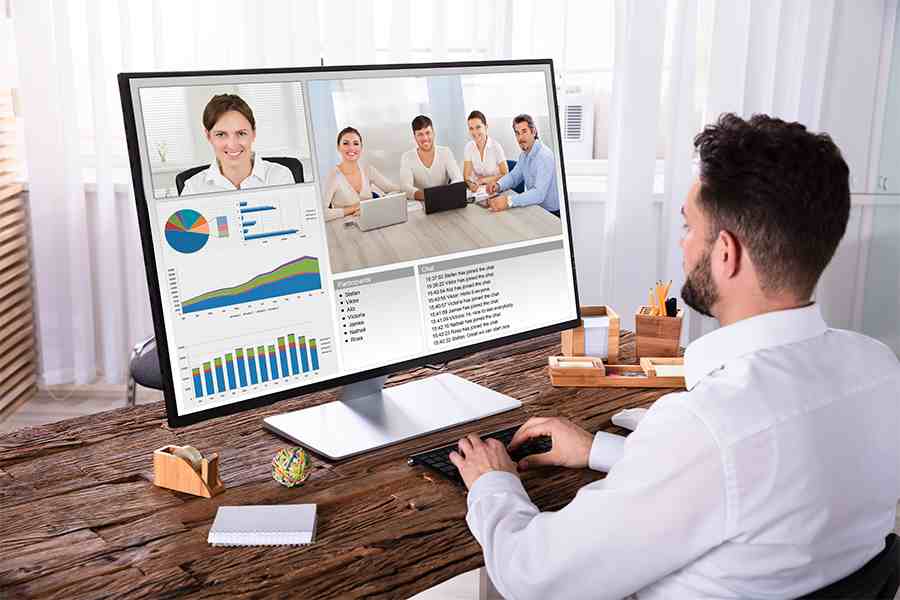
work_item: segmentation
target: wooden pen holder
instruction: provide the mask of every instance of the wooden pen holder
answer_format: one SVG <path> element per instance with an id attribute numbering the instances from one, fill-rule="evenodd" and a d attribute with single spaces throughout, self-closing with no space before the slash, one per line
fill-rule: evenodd
<path id="1" fill-rule="evenodd" d="M 606 358 L 608 362 L 613 363 L 618 361 L 619 352 L 620 316 L 609 306 L 603 305 L 599 306 L 581 306 L 581 313 L 582 318 L 578 327 L 561 332 L 561 351 L 564 356 L 582 356 L 586 355 L 585 346 L 585 338 L 586 332 L 583 318 L 588 317 L 609 317 L 609 325 L 607 333 L 607 356 L 600 358 Z"/>
<path id="2" fill-rule="evenodd" d="M 683 310 L 679 309 L 676 317 L 658 316 L 650 316 L 650 306 L 640 306 L 635 315 L 635 348 L 637 357 L 679 357 Z"/>
<path id="3" fill-rule="evenodd" d="M 153 455 L 154 471 L 154 485 L 194 495 L 210 498 L 224 490 L 224 485 L 219 476 L 218 463 L 218 454 L 213 454 L 208 458 L 201 458 L 199 470 L 194 470 L 190 463 L 172 453 L 176 446 L 169 445 L 156 450 Z"/>

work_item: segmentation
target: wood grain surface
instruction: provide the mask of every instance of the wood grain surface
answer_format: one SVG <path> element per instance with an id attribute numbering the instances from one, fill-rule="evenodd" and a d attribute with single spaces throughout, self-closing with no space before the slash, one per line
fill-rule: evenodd
<path id="1" fill-rule="evenodd" d="M 175 430 L 167 428 L 163 403 L 127 408 L 18 431 L 0 438 L 0 598 L 399 598 L 406 598 L 459 574 L 483 565 L 481 550 L 465 525 L 465 490 L 419 467 L 408 467 L 405 459 L 412 452 L 457 440 L 474 426 L 470 424 L 333 464 L 314 456 L 315 469 L 303 487 L 288 489 L 270 477 L 271 457 L 287 443 L 261 428 L 262 417 L 336 399 L 332 390 Z M 649 405 L 668 390 L 551 388 L 547 374 L 547 356 L 560 353 L 559 335 L 550 335 L 469 356 L 450 365 L 452 372 L 523 401 L 523 408 L 479 421 L 473 428 L 483 432 L 522 422 L 531 415 L 565 415 L 588 429 L 626 433 L 610 424 L 611 415 L 624 408 Z M 205 540 L 218 505 L 317 503 L 319 520 L 316 543 L 303 547 L 210 547 Z M 193 445 L 205 454 L 218 451 L 225 492 L 208 500 L 152 486 L 152 452 L 166 444 Z M 602 475 L 590 471 L 549 468 L 524 474 L 525 487 L 539 508 L 559 509 L 573 498 L 578 488 Z M 431 370 L 419 369 L 392 376 L 389 385 L 432 375 Z M 624 333 L 621 358 L 635 360 L 632 335 Z"/>
<path id="2" fill-rule="evenodd" d="M 426 215 L 422 208 L 409 210 L 407 222 L 363 232 L 356 225 L 346 226 L 347 219 L 335 219 L 325 224 L 332 271 L 336 273 L 431 257 L 535 239 L 562 235 L 561 221 L 536 204 L 495 213 L 471 203 L 465 208 Z"/>

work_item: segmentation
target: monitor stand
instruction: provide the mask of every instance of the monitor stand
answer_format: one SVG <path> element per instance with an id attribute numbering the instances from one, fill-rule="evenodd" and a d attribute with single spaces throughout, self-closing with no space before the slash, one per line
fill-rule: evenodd
<path id="1" fill-rule="evenodd" d="M 339 400 L 308 408 L 265 418 L 263 427 L 330 459 L 337 460 L 346 458 L 430 433 L 446 429 L 520 407 L 520 401 L 451 374 L 442 374 L 383 389 L 384 377 L 379 377 L 344 386 Z"/>

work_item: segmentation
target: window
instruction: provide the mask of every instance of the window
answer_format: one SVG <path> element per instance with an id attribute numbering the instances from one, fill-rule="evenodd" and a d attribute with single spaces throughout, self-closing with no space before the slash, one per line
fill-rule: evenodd
<path id="1" fill-rule="evenodd" d="M 184 88 L 153 88 L 141 90 L 141 103 L 143 111 L 146 136 L 152 162 L 159 166 L 169 163 L 177 165 L 187 165 L 196 161 L 188 114 L 186 109 L 187 101 Z"/>

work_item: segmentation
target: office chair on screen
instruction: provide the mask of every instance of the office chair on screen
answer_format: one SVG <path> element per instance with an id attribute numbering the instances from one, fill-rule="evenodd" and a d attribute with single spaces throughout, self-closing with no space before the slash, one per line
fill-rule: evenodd
<path id="1" fill-rule="evenodd" d="M 302 163 L 299 159 L 292 157 L 263 157 L 262 160 L 282 165 L 290 169 L 295 183 L 303 183 L 303 167 Z M 179 196 L 181 195 L 186 181 L 191 177 L 208 167 L 208 165 L 200 165 L 202 166 L 193 167 L 180 172 L 176 175 L 175 180 L 177 191 Z"/>
<path id="2" fill-rule="evenodd" d="M 798 600 L 824 600 L 828 599 L 855 600 L 873 600 L 880 599 L 893 600 L 900 584 L 900 543 L 896 534 L 892 533 L 887 536 L 884 550 L 874 557 L 860 569 L 846 577 L 823 588 L 797 599 Z"/>
<path id="3" fill-rule="evenodd" d="M 512 189 L 518 194 L 524 193 L 525 189 L 524 181 Z M 506 161 L 508 168 L 509 172 L 511 172 L 517 163 L 517 160 L 508 160 Z"/>

